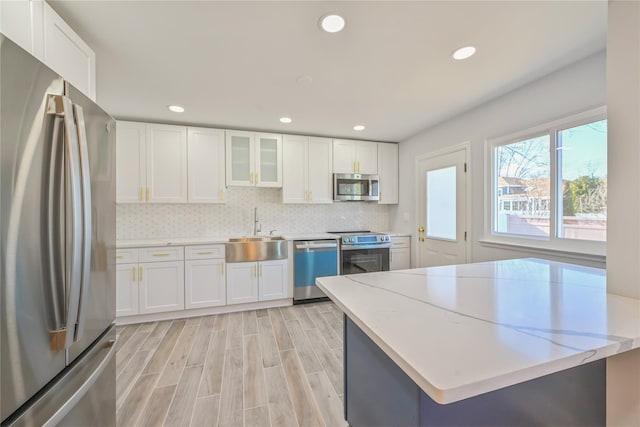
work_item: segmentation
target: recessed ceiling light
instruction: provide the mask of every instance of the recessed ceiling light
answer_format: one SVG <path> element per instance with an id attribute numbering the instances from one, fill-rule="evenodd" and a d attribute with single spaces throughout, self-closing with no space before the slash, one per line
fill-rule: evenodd
<path id="1" fill-rule="evenodd" d="M 341 16 L 333 13 L 324 15 L 320 19 L 320 27 L 325 31 L 331 33 L 335 33 L 340 31 L 344 29 L 346 23 L 345 19 Z"/>
<path id="2" fill-rule="evenodd" d="M 476 53 L 476 47 L 472 46 L 466 46 L 461 48 L 460 48 L 453 52 L 452 57 L 456 60 L 463 60 L 468 58 L 472 56 Z"/>
<path id="3" fill-rule="evenodd" d="M 177 105 L 171 105 L 167 107 L 169 108 L 168 109 L 173 112 L 180 113 L 184 112 L 185 111 L 184 107 Z"/>
<path id="4" fill-rule="evenodd" d="M 357 125 L 352 128 L 356 131 L 361 131 L 365 129 L 365 126 L 363 125 Z"/>
<path id="5" fill-rule="evenodd" d="M 287 124 L 292 122 L 292 119 L 289 117 L 282 117 L 279 119 L 281 123 L 285 123 Z"/>

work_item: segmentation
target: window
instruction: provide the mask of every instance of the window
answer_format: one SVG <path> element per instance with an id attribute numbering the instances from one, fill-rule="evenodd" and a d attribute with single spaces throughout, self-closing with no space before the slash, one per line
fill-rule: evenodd
<path id="1" fill-rule="evenodd" d="M 494 141 L 488 145 L 491 162 L 491 200 L 489 233 L 501 241 L 524 244 L 543 248 L 577 250 L 589 253 L 604 253 L 604 243 L 606 239 L 607 161 L 607 125 L 605 109 L 601 108 Z"/>

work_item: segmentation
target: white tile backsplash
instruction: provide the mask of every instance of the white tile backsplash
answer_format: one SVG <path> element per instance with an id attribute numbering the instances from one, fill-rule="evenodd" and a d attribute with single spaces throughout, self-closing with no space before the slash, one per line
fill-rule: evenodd
<path id="1" fill-rule="evenodd" d="M 117 240 L 165 238 L 170 237 L 208 237 L 246 235 L 251 234 L 253 229 L 253 208 L 257 207 L 263 233 L 275 229 L 276 233 L 312 233 L 339 230 L 387 230 L 389 226 L 389 206 L 360 202 L 346 202 L 323 205 L 281 204 L 281 189 L 249 188 L 228 188 L 225 194 L 226 204 L 117 204 Z"/>

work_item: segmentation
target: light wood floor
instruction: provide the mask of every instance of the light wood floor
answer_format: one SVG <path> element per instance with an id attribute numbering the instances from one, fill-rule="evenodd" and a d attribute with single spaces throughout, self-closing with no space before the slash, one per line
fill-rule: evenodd
<path id="1" fill-rule="evenodd" d="M 260 310 L 118 327 L 116 362 L 117 426 L 325 426 L 331 427 L 346 426 L 343 416 L 342 339 L 342 312 L 329 302 L 274 309 Z"/>

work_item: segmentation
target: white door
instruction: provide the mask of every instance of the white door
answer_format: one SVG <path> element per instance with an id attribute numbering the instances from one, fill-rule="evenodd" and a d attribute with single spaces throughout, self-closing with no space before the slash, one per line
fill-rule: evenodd
<path id="1" fill-rule="evenodd" d="M 116 267 L 116 317 L 135 315 L 139 313 L 139 297 L 138 282 L 137 278 L 138 274 L 138 264 L 118 264 Z"/>
<path id="2" fill-rule="evenodd" d="M 164 203 L 187 203 L 187 133 L 185 127 L 168 125 L 148 124 L 146 136 L 147 166 L 147 189 L 149 202 Z"/>
<path id="3" fill-rule="evenodd" d="M 377 143 L 362 141 L 356 144 L 357 173 L 364 174 L 378 174 L 378 152 Z"/>
<path id="4" fill-rule="evenodd" d="M 282 198 L 283 203 L 306 203 L 308 194 L 307 181 L 307 157 L 308 137 L 304 136 L 290 135 L 283 136 L 283 175 Z"/>
<path id="5" fill-rule="evenodd" d="M 140 314 L 149 313 L 184 310 L 184 261 L 172 261 L 170 262 L 142 263 L 139 266 L 139 272 L 138 276 L 140 288 Z"/>
<path id="6" fill-rule="evenodd" d="M 258 301 L 258 264 L 255 262 L 243 262 L 241 263 L 230 263 L 226 264 L 227 276 L 227 304 L 237 304 Z"/>
<path id="7" fill-rule="evenodd" d="M 263 187 L 282 187 L 282 135 L 258 133 L 255 137 L 255 173 L 254 180 L 256 186 Z"/>
<path id="8" fill-rule="evenodd" d="M 205 260 L 197 260 L 185 261 L 185 309 L 219 306 L 226 304 L 225 279 L 224 271 L 225 265 L 224 259 L 207 259 Z"/>
<path id="9" fill-rule="evenodd" d="M 308 200 L 312 203 L 333 203 L 333 142 L 331 138 L 309 137 L 308 150 L 308 157 L 306 160 L 308 175 Z"/>
<path id="10" fill-rule="evenodd" d="M 259 301 L 287 298 L 288 294 L 287 283 L 288 285 L 288 267 L 288 260 L 275 260 L 273 261 L 264 261 L 258 263 L 259 286 Z"/>
<path id="11" fill-rule="evenodd" d="M 146 173 L 145 140 L 145 123 L 125 122 L 118 121 L 116 124 L 116 201 L 119 203 L 144 203 L 146 199 Z"/>
<path id="12" fill-rule="evenodd" d="M 225 142 L 223 130 L 202 128 L 188 128 L 187 141 L 188 162 L 187 166 L 188 174 L 188 202 L 193 203 L 224 203 L 225 167 Z"/>
<path id="13" fill-rule="evenodd" d="M 467 185 L 466 170 L 467 149 L 463 148 L 454 152 L 441 155 L 424 157 L 418 160 L 417 164 L 418 212 L 418 237 L 417 241 L 418 255 L 418 267 L 424 267 L 453 264 L 467 263 L 466 253 Z"/>

